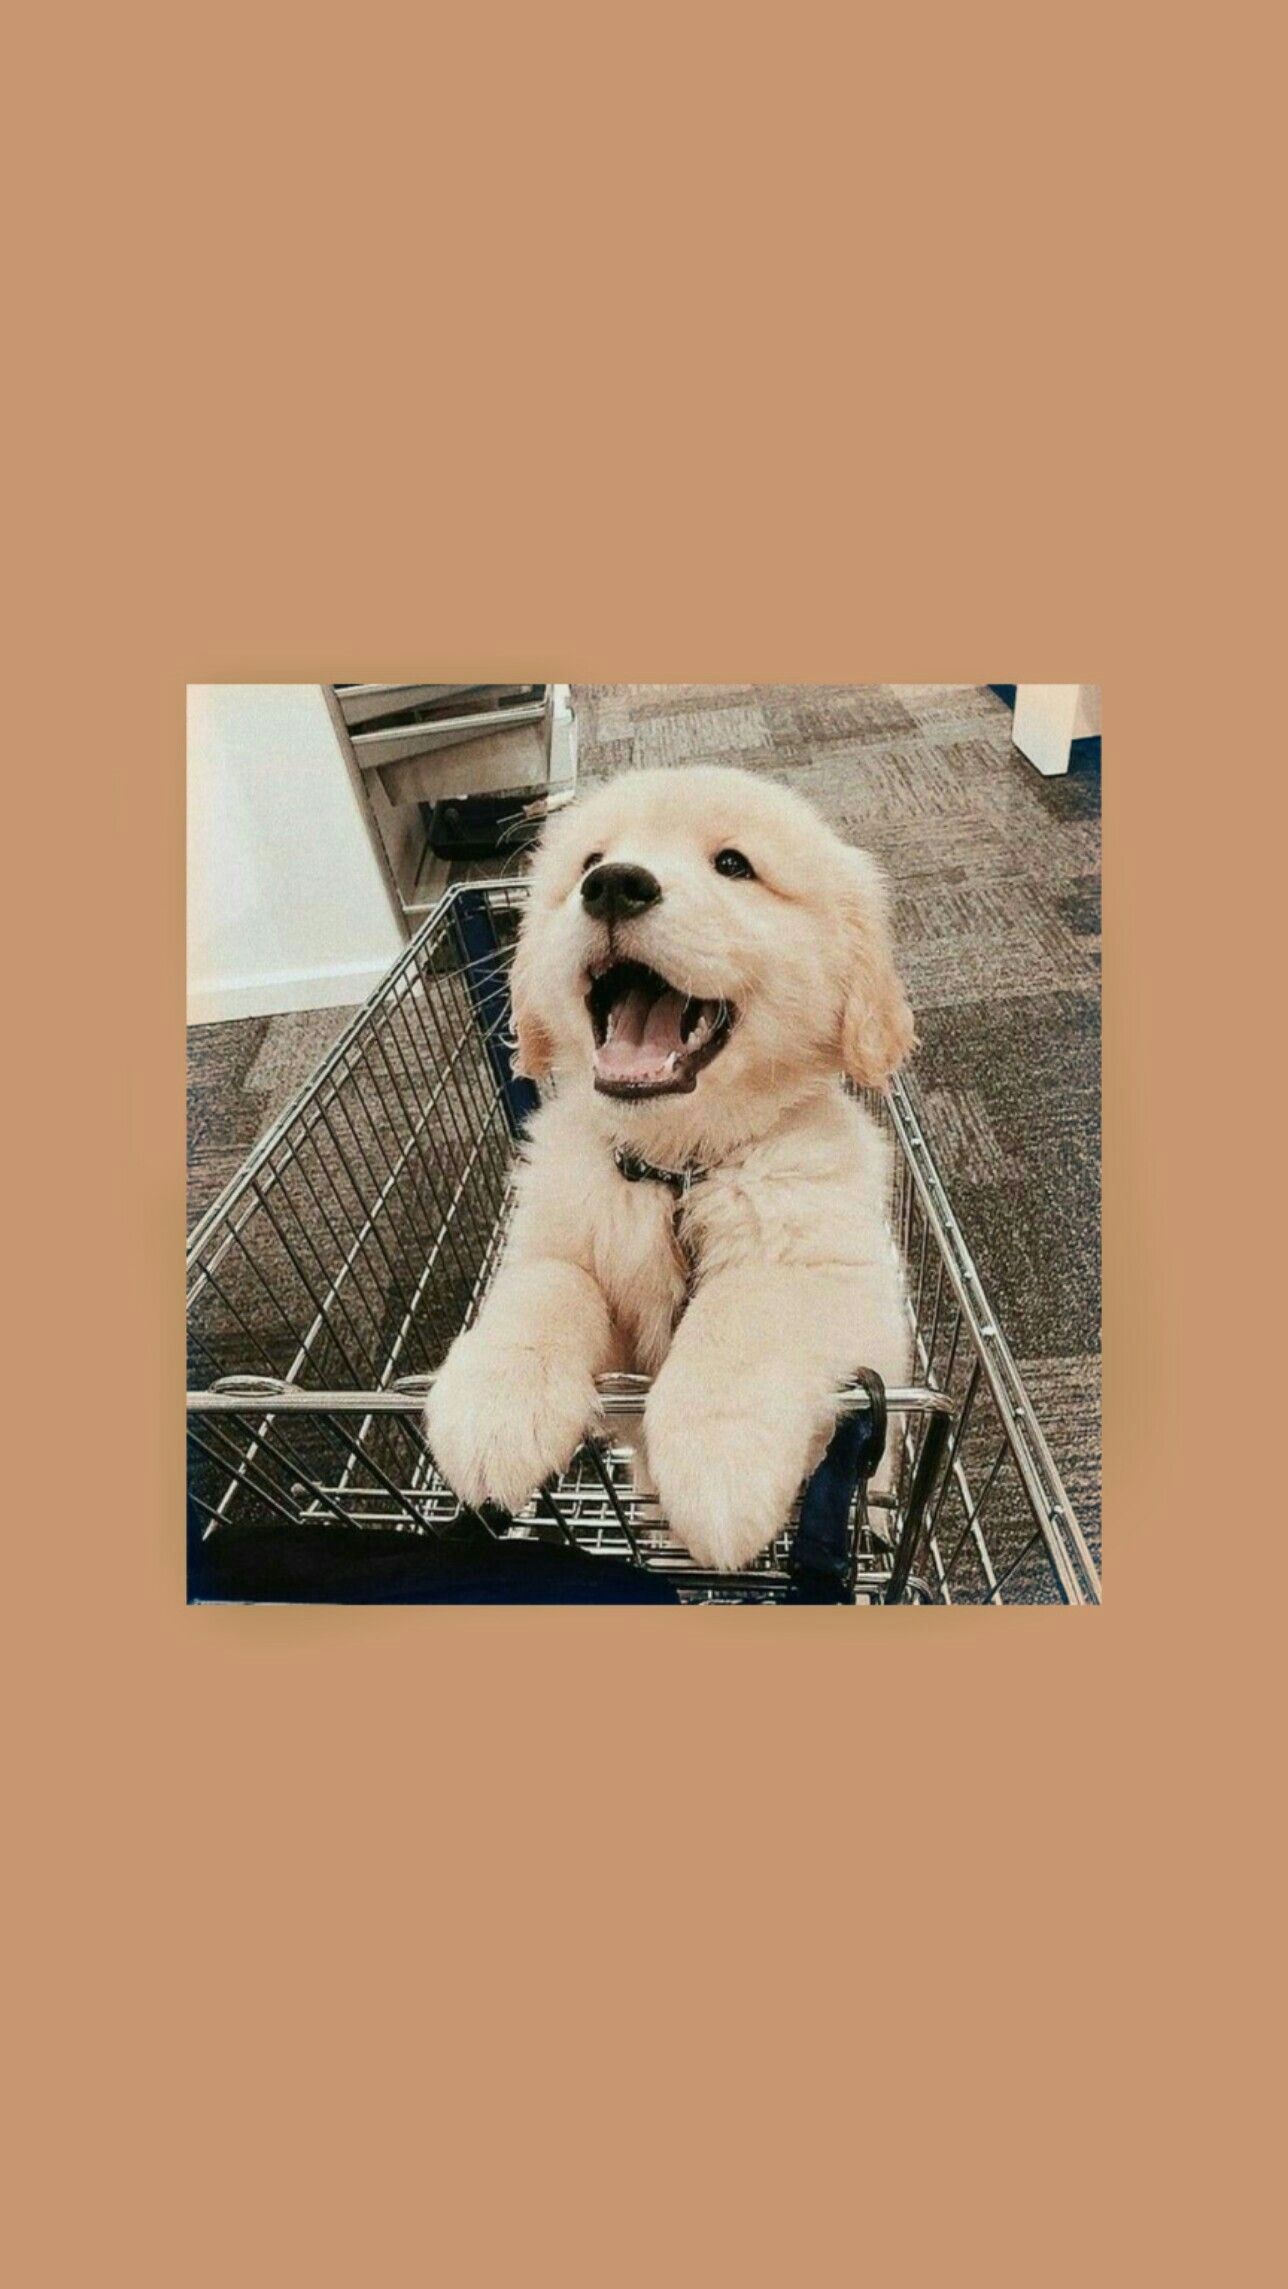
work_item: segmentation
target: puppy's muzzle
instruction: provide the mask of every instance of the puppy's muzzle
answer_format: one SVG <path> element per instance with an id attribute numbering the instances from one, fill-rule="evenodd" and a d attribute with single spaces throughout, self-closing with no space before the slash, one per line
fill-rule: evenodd
<path id="1" fill-rule="evenodd" d="M 581 894 L 584 906 L 593 919 L 609 924 L 631 918 L 660 901 L 662 894 L 661 887 L 655 876 L 643 867 L 622 863 L 604 863 L 591 868 L 582 881 Z"/>

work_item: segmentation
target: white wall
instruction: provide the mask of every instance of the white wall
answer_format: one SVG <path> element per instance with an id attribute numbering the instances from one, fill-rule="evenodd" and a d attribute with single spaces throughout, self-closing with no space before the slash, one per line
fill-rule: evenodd
<path id="1" fill-rule="evenodd" d="M 365 999 L 405 942 L 320 685 L 190 685 L 188 696 L 188 1019 L 193 1022 L 347 1004 Z"/>

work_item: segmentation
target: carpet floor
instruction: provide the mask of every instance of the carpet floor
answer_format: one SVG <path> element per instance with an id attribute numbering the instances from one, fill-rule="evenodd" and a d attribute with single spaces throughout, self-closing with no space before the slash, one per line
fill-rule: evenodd
<path id="1" fill-rule="evenodd" d="M 1011 712 L 988 686 L 788 687 L 784 686 L 574 686 L 583 783 L 635 768 L 717 760 L 766 774 L 807 794 L 844 836 L 879 855 L 893 879 L 899 959 L 921 1037 L 912 1069 L 933 1149 L 967 1239 L 1090 1541 L 1100 1549 L 1100 1265 L 1099 1220 L 1100 1044 L 1100 776 L 1098 762 L 1046 781 L 1011 746 Z M 189 1214 L 193 1221 L 223 1189 L 263 1130 L 301 1089 L 352 1013 L 341 1008 L 189 1029 Z"/>

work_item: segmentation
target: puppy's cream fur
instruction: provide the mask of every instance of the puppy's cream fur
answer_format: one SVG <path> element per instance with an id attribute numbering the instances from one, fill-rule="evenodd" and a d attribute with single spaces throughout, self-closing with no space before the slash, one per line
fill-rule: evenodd
<path id="1" fill-rule="evenodd" d="M 895 1386 L 908 1380 L 908 1344 L 899 1265 L 886 1228 L 887 1152 L 874 1121 L 839 1087 L 839 1075 L 881 1088 L 913 1043 L 912 1018 L 894 969 L 883 880 L 872 858 L 845 845 L 795 793 L 737 770 L 699 767 L 628 775 L 578 800 L 545 830 L 512 973 L 519 1070 L 556 1086 L 532 1121 L 506 1255 L 476 1325 L 456 1341 L 430 1393 L 426 1430 L 439 1467 L 463 1500 L 519 1510 L 597 1423 L 596 1375 L 626 1368 L 655 1378 L 644 1411 L 641 1462 L 670 1526 L 701 1564 L 732 1570 L 748 1564 L 776 1534 L 831 1434 L 836 1386 L 867 1365 Z M 646 963 L 684 993 L 726 1000 L 739 1014 L 726 1046 L 698 1075 L 692 1094 L 626 1102 L 595 1093 L 587 972 L 607 955 Z M 662 886 L 661 902 L 608 931 L 585 912 L 579 885 L 590 855 L 646 866 Z M 677 1213 L 673 1193 L 652 1181 L 625 1182 L 612 1159 L 615 1144 L 664 1167 L 709 1167 Z M 726 879 L 712 862 L 728 846 L 746 854 L 757 879 Z"/>

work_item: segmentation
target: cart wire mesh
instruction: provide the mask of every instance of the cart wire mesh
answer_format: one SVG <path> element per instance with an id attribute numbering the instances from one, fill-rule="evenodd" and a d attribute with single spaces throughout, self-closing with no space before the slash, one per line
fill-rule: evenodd
<path id="1" fill-rule="evenodd" d="M 459 1520 L 459 1503 L 437 1473 L 421 1430 L 426 1386 L 457 1333 L 476 1315 L 505 1241 L 524 1092 L 509 1068 L 506 972 L 524 906 L 522 883 L 454 886 L 332 1049 L 301 1097 L 276 1121 L 226 1191 L 195 1228 L 188 1247 L 189 1510 L 204 1537 L 229 1524 L 288 1522 L 446 1534 Z M 905 1258 L 915 1384 L 886 1394 L 895 1470 L 887 1493 L 857 1492 L 851 1520 L 851 1592 L 860 1603 L 1098 1603 L 1098 1572 L 935 1165 L 912 1089 L 897 1079 L 887 1096 L 866 1099 L 894 1137 L 891 1223 Z M 704 1573 L 669 1533 L 655 1501 L 636 1494 L 620 1430 L 641 1412 L 649 1385 L 636 1376 L 602 1378 L 603 1425 L 561 1477 L 496 1534 L 557 1542 L 666 1573 L 685 1598 L 743 1602 L 787 1595 L 794 1516 L 757 1564 L 735 1577 Z M 838 1396 L 841 1412 L 870 1404 L 858 1387 Z"/>

